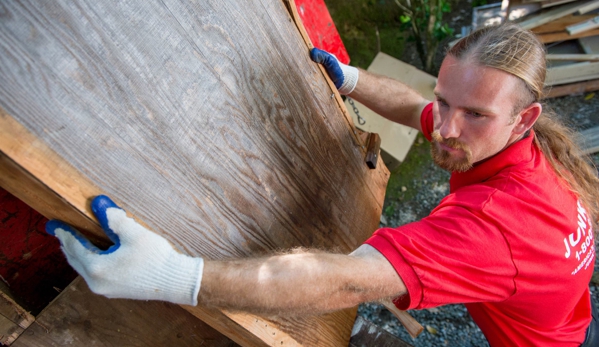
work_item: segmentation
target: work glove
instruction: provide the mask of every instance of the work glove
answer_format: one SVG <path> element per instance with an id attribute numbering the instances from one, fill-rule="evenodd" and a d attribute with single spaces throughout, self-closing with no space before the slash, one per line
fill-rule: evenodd
<path id="1" fill-rule="evenodd" d="M 94 198 L 92 202 L 92 210 L 104 231 L 114 244 L 106 250 L 101 250 L 96 247 L 79 232 L 59 220 L 50 220 L 46 225 L 46 231 L 60 240 L 61 247 L 69 263 L 85 280 L 92 291 L 110 298 L 121 298 L 145 300 L 160 300 L 179 304 L 196 305 L 202 277 L 204 263 L 202 258 L 194 258 L 177 252 L 167 240 L 157 234 L 150 231 L 127 216 L 125 211 L 119 207 L 108 197 L 101 195 Z"/>
<path id="2" fill-rule="evenodd" d="M 358 81 L 359 71 L 357 68 L 339 62 L 335 56 L 323 50 L 317 48 L 313 48 L 310 52 L 310 58 L 315 62 L 323 65 L 329 76 L 334 83 L 340 94 L 347 95 L 353 91 Z"/>

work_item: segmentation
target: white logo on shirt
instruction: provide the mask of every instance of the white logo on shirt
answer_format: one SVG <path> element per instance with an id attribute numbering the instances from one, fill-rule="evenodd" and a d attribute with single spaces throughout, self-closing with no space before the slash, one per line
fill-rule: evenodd
<path id="1" fill-rule="evenodd" d="M 590 245 L 593 245 L 593 232 L 591 219 L 584 207 L 581 204 L 578 200 L 577 205 L 578 218 L 577 219 L 577 228 L 576 232 L 572 233 L 563 240 L 566 249 L 565 256 L 566 259 L 572 255 L 572 251 L 574 251 L 575 256 L 579 264 L 572 274 L 573 275 L 580 271 L 584 266 L 585 270 L 591 263 L 594 257 L 594 251 L 587 252 L 595 248 Z"/>

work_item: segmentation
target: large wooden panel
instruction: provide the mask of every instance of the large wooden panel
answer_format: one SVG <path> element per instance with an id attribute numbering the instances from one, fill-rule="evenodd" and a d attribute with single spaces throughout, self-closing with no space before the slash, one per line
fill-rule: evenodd
<path id="1" fill-rule="evenodd" d="M 166 1 L 160 2 L 0 2 L 0 128 L 0 149 L 3 168 L 1 181 L 5 188 L 50 218 L 61 217 L 95 235 L 100 235 L 87 205 L 90 197 L 101 192 L 109 195 L 147 225 L 170 240 L 181 252 L 213 259 L 261 254 L 276 249 L 298 246 L 333 248 L 346 253 L 359 245 L 378 225 L 388 173 L 383 165 L 371 172 L 364 163 L 364 149 L 318 67 L 309 60 L 307 48 L 281 2 L 269 0 L 239 1 Z M 323 317 L 296 319 L 269 318 L 270 326 L 300 345 L 346 344 L 353 321 L 352 310 Z M 215 324 L 232 329 L 254 329 L 247 318 L 252 316 L 230 313 L 218 313 Z"/>

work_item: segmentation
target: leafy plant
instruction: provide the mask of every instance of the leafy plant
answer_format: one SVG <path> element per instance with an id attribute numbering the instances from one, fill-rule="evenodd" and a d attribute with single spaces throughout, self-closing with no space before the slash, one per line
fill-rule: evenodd
<path id="1" fill-rule="evenodd" d="M 451 11 L 448 0 L 394 0 L 401 10 L 400 21 L 411 30 L 410 38 L 415 42 L 417 51 L 423 65 L 424 70 L 434 74 L 435 69 L 434 62 L 434 58 L 439 45 L 442 40 L 453 35 L 453 29 L 449 27 L 447 23 L 443 23 L 442 18 L 443 14 Z"/>

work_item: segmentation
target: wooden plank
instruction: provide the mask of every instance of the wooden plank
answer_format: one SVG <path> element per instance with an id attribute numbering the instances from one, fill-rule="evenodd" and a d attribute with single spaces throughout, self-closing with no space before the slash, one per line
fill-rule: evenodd
<path id="1" fill-rule="evenodd" d="M 539 26 L 576 12 L 580 9 L 585 7 L 590 2 L 580 2 L 580 1 L 558 7 L 530 18 L 518 23 L 522 28 L 527 29 L 532 29 Z"/>
<path id="2" fill-rule="evenodd" d="M 412 345 L 391 334 L 373 323 L 361 317 L 357 317 L 354 327 L 352 331 L 352 335 L 350 340 L 349 347 L 368 347 L 372 346 L 383 347 L 410 347 Z"/>
<path id="3" fill-rule="evenodd" d="M 548 68 L 545 83 L 546 86 L 564 84 L 594 79 L 599 78 L 599 62 L 585 62 L 581 63 L 577 63 L 571 64 Z"/>
<path id="4" fill-rule="evenodd" d="M 530 30 L 536 34 L 543 34 L 547 33 L 560 32 L 564 31 L 567 26 L 574 24 L 583 22 L 592 18 L 594 18 L 594 15 L 574 15 L 572 14 L 555 20 L 537 27 Z"/>
<path id="5" fill-rule="evenodd" d="M 70 286 L 37 317 L 37 324 L 33 324 L 14 342 L 13 346 L 41 347 L 73 345 L 78 346 L 88 345 L 101 346 L 238 346 L 234 342 L 224 336 L 205 323 L 197 319 L 177 305 L 161 302 L 150 302 L 130 300 L 112 300 L 93 294 L 81 278 L 77 278 Z"/>
<path id="6" fill-rule="evenodd" d="M 0 315 L 0 345 L 5 346 L 9 346 L 23 333 L 24 329 L 20 327 L 20 326 L 4 316 Z"/>
<path id="7" fill-rule="evenodd" d="M 270 250 L 298 246 L 333 248 L 347 252 L 358 246 L 378 225 L 388 173 L 382 164 L 369 171 L 363 161 L 364 151 L 317 65 L 310 61 L 304 44 L 281 2 L 257 1 L 240 3 L 232 1 L 104 4 L 100 2 L 1 4 L 7 16 L 0 24 L 0 107 L 0 146 L 4 164 L 13 171 L 0 175 L 15 196 L 29 198 L 45 216 L 62 218 L 92 234 L 102 235 L 89 216 L 88 198 L 101 192 L 112 195 L 120 204 L 185 253 L 216 259 L 266 253 Z M 272 318 L 270 327 L 301 345 L 347 345 L 355 309 L 320 317 L 296 319 Z M 213 319 L 247 345 L 267 345 L 242 314 L 220 313 L 202 319 Z"/>
<path id="8" fill-rule="evenodd" d="M 599 54 L 599 36 L 588 36 L 590 37 L 586 37 L 578 39 L 578 42 L 586 54 Z"/>
<path id="9" fill-rule="evenodd" d="M 542 8 L 546 8 L 563 4 L 572 2 L 575 0 L 547 0 L 541 2 L 541 6 Z"/>
<path id="10" fill-rule="evenodd" d="M 584 6 L 577 10 L 579 11 L 575 12 L 578 14 L 585 14 L 595 10 L 599 8 L 599 2 L 595 1 L 591 1 Z"/>
<path id="11" fill-rule="evenodd" d="M 595 30 L 584 31 L 574 35 L 570 35 L 569 33 L 565 31 L 538 35 L 538 37 L 541 42 L 546 44 L 549 43 L 561 41 L 570 40 L 587 37 L 592 36 L 599 35 L 599 29 L 593 29 Z"/>
<path id="12" fill-rule="evenodd" d="M 583 32 L 598 28 L 599 26 L 599 16 L 597 16 L 593 18 L 583 22 L 570 25 L 566 27 L 566 31 L 571 35 L 575 35 L 580 33 Z"/>
<path id="13" fill-rule="evenodd" d="M 0 345 L 9 346 L 35 321 L 35 317 L 21 307 L 11 298 L 5 292 L 0 292 Z"/>
<path id="14" fill-rule="evenodd" d="M 0 291 L 0 315 L 1 315 L 16 324 L 21 328 L 25 329 L 31 325 L 35 321 L 35 317 L 26 311 L 13 300 L 6 294 Z"/>
<path id="15" fill-rule="evenodd" d="M 9 346 L 35 321 L 35 317 L 21 307 L 4 292 L 0 292 L 0 345 L 4 345 Z"/>
<path id="16" fill-rule="evenodd" d="M 558 97 L 567 95 L 580 94 L 587 92 L 595 91 L 599 90 L 599 78 L 594 80 L 586 81 L 569 84 L 562 85 L 551 87 L 546 94 L 548 98 Z"/>
<path id="17" fill-rule="evenodd" d="M 547 54 L 546 57 L 547 60 L 556 61 L 599 61 L 599 54 Z"/>

